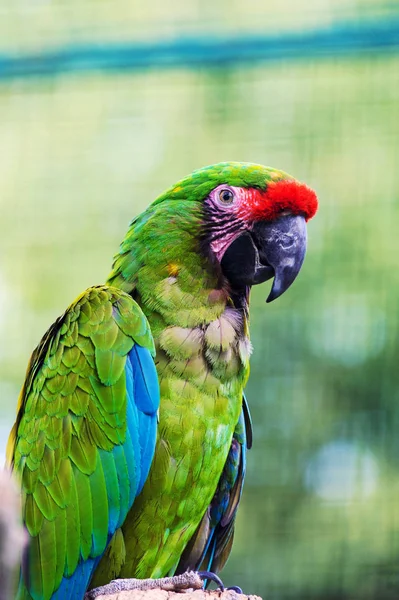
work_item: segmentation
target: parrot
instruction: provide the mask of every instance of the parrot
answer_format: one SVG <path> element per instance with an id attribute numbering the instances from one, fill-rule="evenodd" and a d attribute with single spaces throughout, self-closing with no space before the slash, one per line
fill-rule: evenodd
<path id="1" fill-rule="evenodd" d="M 249 301 L 252 286 L 273 280 L 267 303 L 281 296 L 296 278 L 304 260 L 307 241 L 307 222 L 317 212 L 318 202 L 315 191 L 281 170 L 252 163 L 224 162 L 197 169 L 161 194 L 147 209 L 132 220 L 105 284 L 86 289 L 49 328 L 30 358 L 7 448 L 7 464 L 20 481 L 23 521 L 29 541 L 22 557 L 16 595 L 17 600 L 59 600 L 93 598 L 113 580 L 130 581 L 184 577 L 186 573 L 220 573 L 232 549 L 235 521 L 245 476 L 247 451 L 252 445 L 252 424 L 244 389 L 249 375 L 249 360 L 252 349 L 249 334 Z"/>

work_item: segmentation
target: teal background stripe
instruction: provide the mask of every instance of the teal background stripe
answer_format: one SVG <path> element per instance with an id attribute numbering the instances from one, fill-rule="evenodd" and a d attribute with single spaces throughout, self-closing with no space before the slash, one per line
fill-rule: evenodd
<path id="1" fill-rule="evenodd" d="M 305 32 L 286 33 L 281 35 L 248 35 L 240 37 L 184 37 L 170 41 L 155 41 L 151 43 L 96 44 L 92 43 L 63 47 L 37 54 L 24 54 L 16 55 L 0 54 L 0 79 L 6 80 L 15 78 L 53 76 L 58 74 L 97 71 L 121 72 L 152 68 L 193 68 L 207 66 L 223 66 L 240 63 L 252 63 L 260 61 L 267 61 L 318 58 L 334 56 L 344 57 L 372 53 L 396 53 L 399 49 L 399 18 L 364 24 L 339 24 L 327 29 L 322 29 Z"/>

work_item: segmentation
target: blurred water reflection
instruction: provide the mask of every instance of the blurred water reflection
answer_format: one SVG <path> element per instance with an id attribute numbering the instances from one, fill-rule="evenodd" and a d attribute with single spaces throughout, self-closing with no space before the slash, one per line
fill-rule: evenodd
<path id="1" fill-rule="evenodd" d="M 0 337 L 1 453 L 12 418 L 30 352 L 49 325 L 78 293 L 91 284 L 103 282 L 130 219 L 174 181 L 199 166 L 223 160 L 246 160 L 277 166 L 307 182 L 319 192 L 321 211 L 309 227 L 309 250 L 301 275 L 286 295 L 266 307 L 267 285 L 253 290 L 251 316 L 254 353 L 247 393 L 254 420 L 254 441 L 233 554 L 225 572 L 225 581 L 272 600 L 323 599 L 389 600 L 399 596 L 399 395 L 397 298 L 399 291 L 397 222 L 399 215 L 399 57 L 386 55 L 351 59 L 326 58 L 322 61 L 207 70 L 81 76 L 17 82 L 0 86 Z M 339 14 L 361 16 L 396 10 L 394 5 L 341 1 L 335 5 L 323 3 L 315 10 L 295 2 L 289 14 L 277 4 L 249 3 L 254 11 L 231 7 L 228 19 L 209 3 L 195 3 L 197 10 L 176 6 L 168 15 L 157 5 L 153 24 L 149 12 L 134 19 L 131 6 L 119 2 L 127 17 L 116 21 L 116 10 L 87 3 L 67 9 L 67 3 L 36 3 L 28 11 L 33 21 L 46 13 L 49 33 L 42 44 L 85 36 L 89 30 L 99 38 L 110 37 L 119 25 L 125 36 L 135 35 L 145 21 L 141 34 L 182 30 L 185 18 L 190 27 L 235 28 L 241 19 L 246 29 L 323 24 Z M 42 38 L 27 26 L 6 30 L 0 18 L 1 45 L 38 47 Z M 24 16 L 27 3 L 17 3 Z"/>

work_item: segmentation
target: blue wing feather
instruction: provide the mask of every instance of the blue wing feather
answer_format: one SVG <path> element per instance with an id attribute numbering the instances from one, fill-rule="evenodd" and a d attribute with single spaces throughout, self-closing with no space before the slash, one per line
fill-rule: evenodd
<path id="1" fill-rule="evenodd" d="M 127 356 L 132 366 L 135 386 L 136 390 L 134 399 L 138 409 L 144 413 L 150 415 L 154 414 L 159 409 L 159 390 L 158 379 L 154 364 L 154 361 L 148 349 L 135 344 Z"/>
<path id="2" fill-rule="evenodd" d="M 128 386 L 127 387 L 129 404 L 135 407 L 139 425 L 135 427 L 138 433 L 140 449 L 139 481 L 136 494 L 140 493 L 147 478 L 152 461 L 155 449 L 157 422 L 157 414 L 159 407 L 159 400 L 160 396 L 158 378 L 154 362 L 149 350 L 136 344 L 129 353 L 127 357 L 126 368 Z M 130 429 L 129 418 L 128 420 L 128 426 Z"/>
<path id="3" fill-rule="evenodd" d="M 92 574 L 99 559 L 90 559 L 90 558 L 85 561 L 79 563 L 72 577 L 68 578 L 63 577 L 59 588 L 52 595 L 51 600 L 69 600 L 73 598 L 82 598 L 88 586 Z"/>

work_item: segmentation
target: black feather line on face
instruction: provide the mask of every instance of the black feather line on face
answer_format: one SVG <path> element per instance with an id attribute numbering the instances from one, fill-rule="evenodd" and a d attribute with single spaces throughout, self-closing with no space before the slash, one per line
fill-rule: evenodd
<path id="1" fill-rule="evenodd" d="M 226 280 L 222 272 L 220 263 L 211 247 L 212 242 L 223 238 L 226 234 L 230 234 L 235 232 L 239 233 L 244 230 L 243 223 L 232 213 L 227 213 L 216 206 L 207 198 L 204 203 L 202 227 L 200 235 L 200 252 L 211 269 L 217 274 L 218 282 L 217 287 L 221 288 L 226 286 Z M 249 287 L 238 290 L 230 289 L 230 298 L 232 303 L 235 308 L 242 310 L 244 315 L 248 316 Z"/>
<path id="2" fill-rule="evenodd" d="M 201 252 L 208 260 L 212 258 L 215 259 L 214 254 L 211 249 L 211 243 L 215 241 L 223 238 L 226 234 L 230 234 L 236 232 L 238 233 L 243 230 L 243 223 L 232 213 L 226 213 L 214 205 L 208 198 L 204 203 L 202 231 L 200 237 L 201 241 L 200 244 Z"/>

